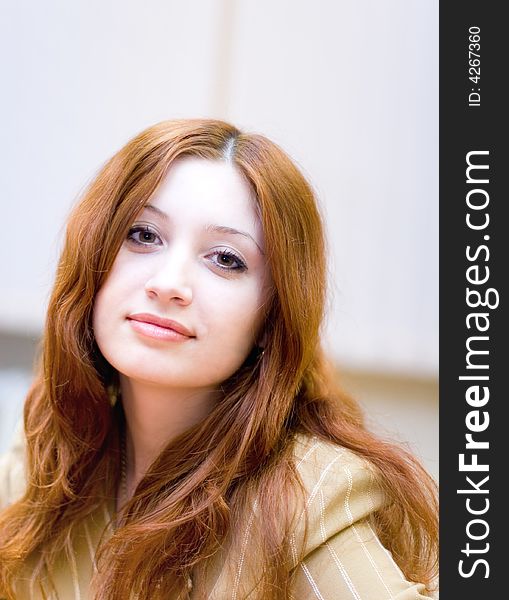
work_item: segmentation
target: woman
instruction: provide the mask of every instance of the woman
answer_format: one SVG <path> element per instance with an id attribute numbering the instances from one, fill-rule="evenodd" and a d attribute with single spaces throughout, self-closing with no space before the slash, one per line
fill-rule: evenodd
<path id="1" fill-rule="evenodd" d="M 436 568 L 436 504 L 434 483 L 414 458 L 402 449 L 378 439 L 365 429 L 359 407 L 335 387 L 333 374 L 320 348 L 320 328 L 324 312 L 326 273 L 324 236 L 312 190 L 296 167 L 277 146 L 262 136 L 244 134 L 224 122 L 209 120 L 164 121 L 137 135 L 106 164 L 71 214 L 49 308 L 37 376 L 25 401 L 24 438 L 2 462 L 0 477 L 4 509 L 0 514 L 0 598 L 93 598 L 97 600 L 179 598 L 339 599 L 424 598 Z"/>

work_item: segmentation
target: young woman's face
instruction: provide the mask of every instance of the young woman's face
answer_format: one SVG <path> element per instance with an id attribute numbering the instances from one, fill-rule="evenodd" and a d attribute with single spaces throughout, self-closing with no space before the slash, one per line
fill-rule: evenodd
<path id="1" fill-rule="evenodd" d="M 262 306 L 269 296 L 271 282 L 265 258 L 263 232 L 256 211 L 256 200 L 248 184 L 233 166 L 225 162 L 186 157 L 175 162 L 156 193 L 135 220 L 115 260 L 111 271 L 96 297 L 93 315 L 93 330 L 100 350 L 109 363 L 123 375 L 146 383 L 177 388 L 212 390 L 240 368 L 256 341 L 264 318 Z M 179 334 L 165 327 L 146 323 L 168 318 L 186 329 L 188 335 Z"/>

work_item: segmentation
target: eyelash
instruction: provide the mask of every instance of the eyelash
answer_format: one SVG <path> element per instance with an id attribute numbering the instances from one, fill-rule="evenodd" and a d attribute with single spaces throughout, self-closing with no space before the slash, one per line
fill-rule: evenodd
<path id="1" fill-rule="evenodd" d="M 235 260 L 239 266 L 235 267 L 226 267 L 215 262 L 216 266 L 225 271 L 243 272 L 247 270 L 247 267 L 243 260 L 235 253 L 230 250 L 225 249 L 216 251 L 211 255 L 218 256 L 227 256 Z M 148 233 L 153 235 L 159 237 L 153 230 L 146 226 L 137 226 L 130 229 L 127 236 L 127 239 L 137 245 L 145 248 L 151 246 L 152 244 L 138 241 L 133 236 L 137 233 Z"/>

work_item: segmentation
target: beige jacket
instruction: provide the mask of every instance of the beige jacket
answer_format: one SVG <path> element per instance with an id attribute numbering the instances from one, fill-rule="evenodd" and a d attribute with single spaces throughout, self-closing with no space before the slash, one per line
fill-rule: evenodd
<path id="1" fill-rule="evenodd" d="M 295 600 L 413 600 L 429 597 L 424 593 L 424 585 L 407 582 L 390 554 L 382 545 L 365 518 L 381 505 L 382 497 L 375 487 L 372 473 L 365 462 L 349 451 L 316 439 L 301 437 L 296 446 L 296 457 L 298 469 L 306 488 L 309 525 L 304 560 L 293 565 L 297 570 L 296 583 L 293 595 Z M 95 568 L 94 555 L 101 534 L 110 527 L 112 506 L 105 505 L 84 522 L 80 533 L 74 541 L 74 555 L 56 565 L 54 578 L 59 596 L 49 595 L 50 600 L 87 600 L 90 581 Z M 245 600 L 253 590 L 251 573 L 256 574 L 256 565 L 250 549 L 251 532 L 258 516 L 255 501 L 252 513 L 246 523 L 241 545 L 225 562 L 224 556 L 215 557 L 205 589 L 209 590 L 206 600 Z M 0 508 L 12 502 L 21 495 L 25 484 L 23 439 L 20 434 L 10 452 L 0 458 Z M 16 600 L 39 600 L 45 597 L 30 576 L 29 567 L 25 576 L 16 582 Z M 302 519 L 297 526 L 290 542 L 296 557 L 302 537 Z M 190 582 L 190 597 L 194 600 L 203 600 L 194 593 Z M 224 564 L 234 565 L 227 569 Z"/>

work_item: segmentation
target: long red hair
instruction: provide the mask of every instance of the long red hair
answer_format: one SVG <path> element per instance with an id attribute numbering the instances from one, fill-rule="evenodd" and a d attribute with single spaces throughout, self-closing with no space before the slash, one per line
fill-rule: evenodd
<path id="1" fill-rule="evenodd" d="M 101 600 L 125 600 L 134 589 L 142 600 L 163 598 L 186 589 L 189 572 L 201 573 L 227 536 L 242 530 L 234 526 L 256 490 L 259 505 L 261 541 L 257 556 L 262 565 L 257 597 L 267 600 L 288 598 L 290 582 L 285 568 L 292 515 L 281 514 L 285 501 L 273 502 L 274 497 L 291 500 L 299 490 L 300 481 L 290 455 L 296 433 L 310 434 L 350 449 L 371 462 L 388 503 L 373 516 L 377 533 L 409 580 L 431 583 L 435 573 L 437 550 L 436 485 L 414 457 L 403 448 L 379 439 L 366 429 L 359 406 L 338 388 L 333 372 L 321 349 L 320 336 L 326 298 L 326 246 L 322 224 L 312 189 L 286 154 L 263 136 L 244 134 L 229 124 L 214 120 L 182 120 L 161 122 L 136 136 L 106 163 L 70 215 L 47 316 L 36 376 L 26 399 L 24 415 L 28 466 L 26 494 L 0 514 L 0 591 L 13 598 L 13 581 L 29 556 L 38 556 L 37 571 L 49 571 L 59 552 L 68 549 L 75 527 L 118 488 L 121 408 L 112 407 L 106 390 L 117 375 L 96 347 L 91 322 L 94 300 L 136 215 L 153 194 L 175 159 L 185 156 L 231 161 L 247 179 L 256 195 L 273 285 L 263 331 L 266 341 L 264 354 L 251 354 L 242 367 L 221 386 L 223 398 L 208 417 L 167 446 L 145 476 L 128 505 L 124 521 L 100 550 L 99 570 L 94 580 L 94 597 Z"/>

